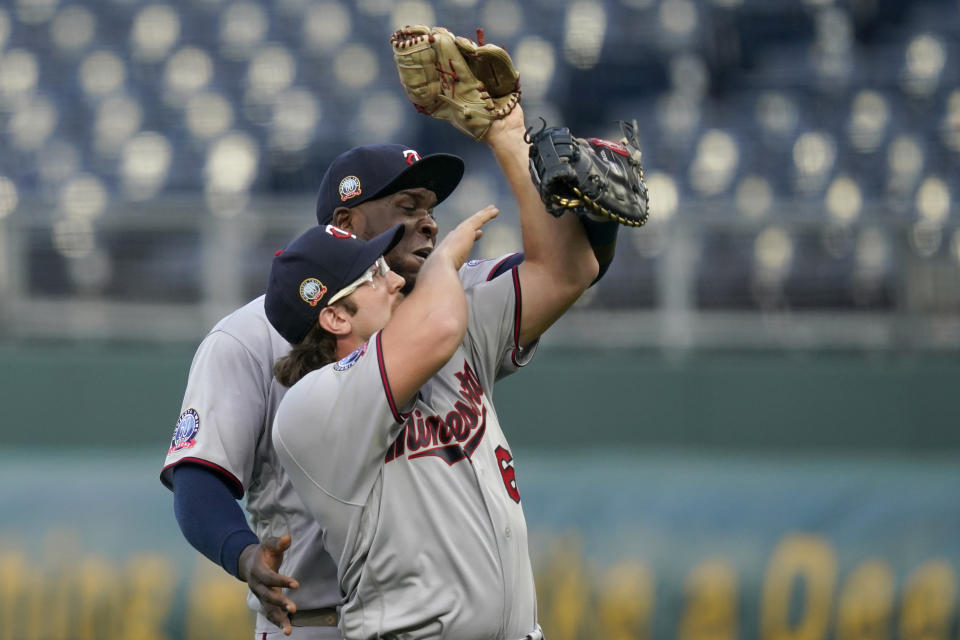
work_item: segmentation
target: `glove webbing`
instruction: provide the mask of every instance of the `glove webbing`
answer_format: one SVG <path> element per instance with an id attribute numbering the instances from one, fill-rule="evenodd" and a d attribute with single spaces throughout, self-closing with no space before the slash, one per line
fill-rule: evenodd
<path id="1" fill-rule="evenodd" d="M 586 206 L 593 213 L 613 220 L 626 226 L 635 227 L 639 227 L 644 226 L 649 216 L 645 215 L 642 220 L 633 220 L 625 218 L 610 211 L 595 202 L 582 192 L 578 187 L 572 186 L 571 189 L 580 199 L 568 198 L 553 194 L 550 198 L 557 204 L 565 208 L 574 209 L 582 206 Z M 640 181 L 646 191 L 646 187 L 641 170 Z"/>

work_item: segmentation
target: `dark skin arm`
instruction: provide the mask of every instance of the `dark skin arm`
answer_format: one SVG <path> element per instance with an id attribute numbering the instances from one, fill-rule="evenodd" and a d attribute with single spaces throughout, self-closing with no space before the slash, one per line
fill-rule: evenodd
<path id="1" fill-rule="evenodd" d="M 281 538 L 269 537 L 257 544 L 249 545 L 241 552 L 238 563 L 238 571 L 241 579 L 248 583 L 250 589 L 263 605 L 265 614 L 268 620 L 282 629 L 285 635 L 292 634 L 292 627 L 288 613 L 296 612 L 296 604 L 283 593 L 282 588 L 298 588 L 299 584 L 295 579 L 276 573 L 283 560 L 284 552 L 290 547 L 292 540 L 290 535 L 285 535 Z"/>

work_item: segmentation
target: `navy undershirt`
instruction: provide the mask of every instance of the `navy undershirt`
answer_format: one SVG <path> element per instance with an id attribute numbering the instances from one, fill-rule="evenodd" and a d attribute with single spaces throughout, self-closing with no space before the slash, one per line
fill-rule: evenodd
<path id="1" fill-rule="evenodd" d="M 191 545 L 212 561 L 220 565 L 230 574 L 239 578 L 239 555 L 249 544 L 258 544 L 259 540 L 248 524 L 245 516 L 228 482 L 215 471 L 202 466 L 185 463 L 177 466 L 173 474 L 174 510 L 177 521 L 184 536 Z"/>
<path id="2" fill-rule="evenodd" d="M 610 220 L 604 220 L 600 221 L 592 219 L 587 216 L 580 216 L 580 220 L 585 229 L 586 235 L 591 245 L 595 250 L 599 250 L 616 242 L 618 232 L 621 225 L 614 221 Z M 591 286 L 601 279 L 609 267 L 612 262 L 613 255 L 611 251 L 609 258 L 600 263 L 598 275 L 591 285 Z"/>

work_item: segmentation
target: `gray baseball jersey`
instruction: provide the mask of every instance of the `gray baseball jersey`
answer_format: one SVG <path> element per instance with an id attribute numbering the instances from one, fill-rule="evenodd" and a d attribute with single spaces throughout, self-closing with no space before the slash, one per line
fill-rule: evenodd
<path id="1" fill-rule="evenodd" d="M 323 547 L 321 529 L 294 491 L 289 479 L 279 463 L 268 433 L 278 406 L 287 389 L 276 381 L 272 372 L 274 362 L 288 353 L 291 347 L 272 327 L 266 317 L 261 296 L 222 319 L 201 342 L 192 362 L 180 414 L 161 475 L 164 485 L 171 487 L 174 468 L 180 463 L 191 462 L 212 468 L 234 485 L 236 496 L 245 495 L 251 526 L 259 537 L 291 535 L 292 543 L 278 572 L 297 578 L 301 588 L 287 592 L 300 610 L 337 606 L 341 599 L 335 564 Z M 487 280 L 505 257 L 496 261 L 472 261 L 461 269 L 460 276 L 465 288 Z M 248 605 L 258 613 L 256 630 L 258 634 L 274 632 L 278 628 L 267 620 L 256 597 L 248 592 Z M 295 628 L 297 638 L 323 638 L 340 637 L 336 630 L 317 628 Z M 509 357 L 501 370 L 507 374 L 516 368 Z"/>
<path id="2" fill-rule="evenodd" d="M 202 341 L 193 359 L 179 419 L 161 475 L 164 484 L 171 486 L 173 469 L 182 462 L 201 464 L 217 471 L 234 485 L 236 495 L 245 495 L 252 528 L 260 539 L 291 534 L 292 543 L 278 572 L 298 578 L 301 587 L 288 593 L 300 610 L 338 606 L 341 598 L 336 583 L 336 566 L 323 547 L 320 527 L 304 507 L 278 462 L 268 429 L 286 389 L 275 380 L 272 371 L 273 362 L 289 352 L 290 346 L 272 327 L 266 317 L 261 296 L 221 320 Z M 268 632 L 277 628 L 263 616 L 259 600 L 248 591 L 248 605 L 258 612 L 257 633 Z M 336 638 L 340 635 L 329 629 L 311 628 L 311 638 Z"/>
<path id="3" fill-rule="evenodd" d="M 510 449 L 492 402 L 492 387 L 507 354 L 516 366 L 528 361 L 518 347 L 520 304 L 519 279 L 515 270 L 467 290 L 469 317 L 466 337 L 449 362 L 422 387 L 416 399 L 405 407 L 396 407 L 385 372 L 379 331 L 361 348 L 340 361 L 308 374 L 288 391 L 275 420 L 273 438 L 280 459 L 302 499 L 324 528 L 324 543 L 338 563 L 340 587 L 345 595 L 340 624 L 346 638 L 376 638 L 383 634 L 399 638 L 519 638 L 537 629 L 535 588 L 528 550 L 527 532 Z"/>

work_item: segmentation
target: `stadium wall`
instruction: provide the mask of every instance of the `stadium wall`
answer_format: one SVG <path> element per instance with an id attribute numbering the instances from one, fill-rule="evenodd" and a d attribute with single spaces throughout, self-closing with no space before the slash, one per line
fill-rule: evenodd
<path id="1" fill-rule="evenodd" d="M 514 445 L 542 448 L 644 447 L 661 446 L 716 450 L 940 451 L 960 448 L 960 403 L 953 392 L 960 375 L 960 360 L 954 354 L 924 353 L 699 352 L 677 357 L 648 351 L 559 349 L 550 346 L 522 373 L 498 383 L 494 396 Z M 0 399 L 5 413 L 1 435 L 4 446 L 53 447 L 147 447 L 162 452 L 178 414 L 194 344 L 7 343 L 0 346 Z"/>

